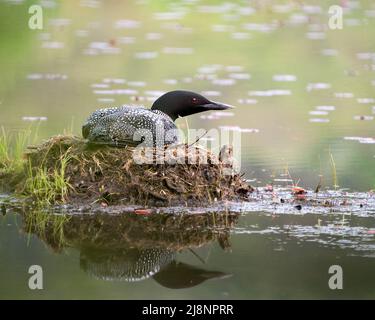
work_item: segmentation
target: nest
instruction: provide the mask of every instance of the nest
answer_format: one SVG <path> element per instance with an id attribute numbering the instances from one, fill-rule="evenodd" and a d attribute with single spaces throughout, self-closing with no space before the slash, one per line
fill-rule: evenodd
<path id="1" fill-rule="evenodd" d="M 119 148 L 104 146 L 89 146 L 85 140 L 72 136 L 55 136 L 38 146 L 28 148 L 27 156 L 33 169 L 42 167 L 52 172 L 62 166 L 62 159 L 66 160 L 64 172 L 66 180 L 70 186 L 66 201 L 70 203 L 86 204 L 96 202 L 106 205 L 129 204 L 134 204 L 160 206 L 173 205 L 200 205 L 216 201 L 246 199 L 248 194 L 254 190 L 237 174 L 224 174 L 228 168 L 228 162 L 225 163 L 209 151 L 196 146 L 181 145 L 160 149 L 142 149 L 129 147 Z"/>

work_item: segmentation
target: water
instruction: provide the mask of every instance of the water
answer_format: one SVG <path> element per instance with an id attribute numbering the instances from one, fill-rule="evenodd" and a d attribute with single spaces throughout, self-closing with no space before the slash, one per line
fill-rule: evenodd
<path id="1" fill-rule="evenodd" d="M 176 254 L 175 261 L 184 262 L 178 268 L 171 263 L 163 269 L 194 281 L 205 273 L 212 278 L 189 288 L 173 289 L 162 286 L 171 282 L 161 274 L 136 282 L 97 279 L 82 261 L 82 257 L 98 259 L 104 254 L 92 248 L 89 253 L 75 242 L 60 252 L 54 251 L 41 236 L 20 232 L 24 223 L 21 216 L 10 211 L 0 219 L 0 298 L 27 298 L 328 298 L 337 297 L 374 298 L 374 211 L 373 194 L 365 193 L 375 187 L 375 169 L 374 85 L 375 81 L 374 5 L 369 0 L 345 2 L 344 29 L 332 30 L 327 27 L 328 2 L 319 0 L 312 5 L 300 5 L 292 1 L 266 3 L 242 1 L 233 3 L 213 4 L 207 1 L 187 1 L 175 2 L 142 0 L 114 4 L 101 1 L 82 1 L 74 3 L 45 2 L 43 31 L 28 30 L 28 6 L 22 1 L 0 1 L 1 74 L 0 83 L 0 125 L 11 131 L 39 126 L 39 141 L 71 127 L 77 135 L 87 115 L 99 107 L 127 104 L 149 106 L 163 92 L 182 88 L 201 92 L 212 99 L 237 106 L 231 112 L 199 114 L 188 118 L 188 128 L 218 128 L 241 133 L 241 169 L 254 186 L 298 184 L 312 190 L 322 181 L 322 190 L 332 189 L 335 183 L 356 197 L 348 207 L 337 206 L 335 213 L 325 206 L 304 206 L 299 212 L 292 203 L 274 205 L 272 201 L 290 197 L 290 193 L 265 196 L 265 202 L 245 204 L 238 220 L 230 230 L 231 252 L 223 250 L 216 239 L 201 246 L 188 246 Z M 39 263 L 45 270 L 45 291 L 32 291 L 27 288 L 28 266 Z M 342 265 L 344 272 L 344 291 L 328 289 L 328 267 L 334 264 Z M 109 255 L 109 261 L 121 261 L 124 252 Z M 332 158 L 336 168 L 337 182 L 333 178 Z M 187 127 L 183 119 L 177 122 L 182 129 Z M 207 135 L 201 142 L 213 142 Z M 331 193 L 328 197 L 345 198 Z"/>
<path id="2" fill-rule="evenodd" d="M 137 216 L 127 220 L 117 216 L 102 216 L 74 217 L 68 222 L 69 230 L 62 241 L 63 245 L 59 248 L 59 238 L 50 231 L 28 235 L 25 231 L 25 222 L 18 216 L 11 214 L 1 218 L 0 253 L 3 262 L 0 267 L 2 278 L 0 296 L 10 298 L 54 298 L 173 299 L 187 298 L 196 299 L 301 298 L 373 298 L 375 281 L 373 274 L 375 263 L 375 224 L 372 216 L 366 217 L 355 214 L 280 214 L 270 214 L 259 212 L 243 213 L 229 228 L 216 226 L 213 235 L 210 228 L 204 227 L 187 230 L 183 233 L 174 232 L 175 236 L 159 229 L 174 227 L 170 222 L 152 229 L 146 218 Z M 44 290 L 32 291 L 27 286 L 29 265 L 40 264 L 44 271 Z M 340 265 L 344 271 L 344 290 L 331 290 L 328 286 L 328 270 L 331 265 Z M 143 261 L 143 271 L 138 273 L 137 261 Z M 142 227 L 151 229 L 142 232 Z M 135 219 L 139 220 L 134 227 Z"/>

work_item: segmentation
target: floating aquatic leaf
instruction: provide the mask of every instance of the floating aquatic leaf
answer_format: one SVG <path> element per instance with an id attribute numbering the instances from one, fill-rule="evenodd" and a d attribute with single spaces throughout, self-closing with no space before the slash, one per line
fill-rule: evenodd
<path id="1" fill-rule="evenodd" d="M 375 103 L 375 99 L 373 98 L 358 98 L 357 101 L 358 103 L 363 104 L 370 104 Z"/>
<path id="2" fill-rule="evenodd" d="M 65 47 L 63 46 L 65 46 L 63 42 L 53 41 L 46 41 L 42 42 L 42 48 L 53 49 L 61 49 Z"/>
<path id="3" fill-rule="evenodd" d="M 339 93 L 334 93 L 334 96 L 337 98 L 353 98 L 354 96 L 354 94 L 349 92 L 337 92 Z"/>
<path id="4" fill-rule="evenodd" d="M 117 84 L 122 84 L 126 83 L 126 80 L 122 78 L 104 78 L 103 81 L 103 83 L 108 83 L 106 84 L 110 83 Z"/>
<path id="5" fill-rule="evenodd" d="M 202 93 L 201 91 L 202 95 L 207 96 L 213 96 L 218 97 L 216 96 L 220 96 L 223 94 L 219 91 L 202 91 Z"/>
<path id="6" fill-rule="evenodd" d="M 98 98 L 97 101 L 103 103 L 112 103 L 116 100 L 113 98 Z"/>
<path id="7" fill-rule="evenodd" d="M 235 27 L 231 25 L 217 24 L 216 24 L 211 27 L 212 31 L 217 32 L 233 32 L 235 29 Z"/>
<path id="8" fill-rule="evenodd" d="M 224 86 L 231 86 L 235 84 L 237 82 L 233 79 L 215 79 L 211 82 L 215 85 Z"/>
<path id="9" fill-rule="evenodd" d="M 157 20 L 179 20 L 185 17 L 186 13 L 187 12 L 160 12 L 154 14 L 154 19 Z"/>
<path id="10" fill-rule="evenodd" d="M 83 7 L 93 8 L 97 8 L 101 7 L 102 2 L 97 0 L 81 0 L 80 2 L 80 6 Z"/>
<path id="11" fill-rule="evenodd" d="M 302 11 L 306 13 L 307 14 L 318 14 L 322 13 L 323 9 L 319 6 L 315 5 L 303 5 L 302 7 Z"/>
<path id="12" fill-rule="evenodd" d="M 304 24 L 308 23 L 309 19 L 308 16 L 300 13 L 295 13 L 291 15 L 288 22 L 292 25 L 297 25 Z"/>
<path id="13" fill-rule="evenodd" d="M 259 101 L 258 100 L 249 98 L 244 98 L 246 99 L 241 98 L 237 100 L 238 103 L 243 104 L 255 104 Z"/>
<path id="14" fill-rule="evenodd" d="M 148 84 L 146 82 L 142 81 L 128 81 L 127 84 L 128 86 L 139 87 L 144 87 Z"/>
<path id="15" fill-rule="evenodd" d="M 82 30 L 76 30 L 75 33 L 77 37 L 87 37 L 89 35 L 89 31 L 88 30 L 84 30 L 80 29 Z"/>
<path id="16" fill-rule="evenodd" d="M 327 106 L 324 105 L 320 106 L 316 106 L 316 110 L 325 111 L 333 111 L 335 110 L 335 106 Z"/>
<path id="17" fill-rule="evenodd" d="M 247 93 L 251 96 L 283 96 L 290 95 L 292 94 L 291 90 L 283 89 L 270 89 L 272 90 L 255 91 L 251 91 Z"/>
<path id="18" fill-rule="evenodd" d="M 324 90 L 332 88 L 330 83 L 309 83 L 307 86 L 306 90 L 308 91 L 317 90 Z"/>
<path id="19" fill-rule="evenodd" d="M 148 40 L 159 40 L 164 36 L 160 33 L 147 33 L 145 37 L 147 41 Z"/>
<path id="20" fill-rule="evenodd" d="M 163 82 L 164 83 L 168 85 L 177 85 L 178 83 L 179 82 L 175 79 L 164 79 Z"/>
<path id="21" fill-rule="evenodd" d="M 135 41 L 135 37 L 132 37 L 127 36 L 123 37 L 119 37 L 117 40 L 119 44 L 133 44 Z"/>
<path id="22" fill-rule="evenodd" d="M 24 121 L 28 121 L 32 122 L 37 121 L 47 121 L 48 119 L 47 117 L 43 116 L 26 116 L 22 117 L 23 122 Z"/>
<path id="23" fill-rule="evenodd" d="M 122 20 L 115 21 L 115 23 L 114 27 L 118 29 L 133 29 L 138 28 L 141 26 L 141 22 L 140 21 L 124 19 Z"/>
<path id="24" fill-rule="evenodd" d="M 362 115 L 358 115 L 353 117 L 354 120 L 367 121 L 371 121 L 375 118 L 372 116 Z"/>
<path id="25" fill-rule="evenodd" d="M 251 34 L 249 33 L 240 32 L 236 32 L 231 34 L 231 37 L 236 40 L 247 40 L 252 38 Z"/>
<path id="26" fill-rule="evenodd" d="M 326 111 L 310 111 L 309 114 L 312 115 L 328 115 L 328 112 Z"/>
<path id="27" fill-rule="evenodd" d="M 360 26 L 362 24 L 360 20 L 358 19 L 351 18 L 347 18 L 343 20 L 344 24 L 344 25 L 349 27 L 352 26 Z"/>
<path id="28" fill-rule="evenodd" d="M 53 19 L 49 19 L 48 23 L 53 26 L 62 27 L 67 26 L 71 24 L 71 19 L 65 18 L 51 18 Z"/>
<path id="29" fill-rule="evenodd" d="M 306 38 L 312 40 L 322 40 L 326 38 L 326 34 L 323 32 L 310 32 L 306 33 Z"/>
<path id="30" fill-rule="evenodd" d="M 94 88 L 109 88 L 109 84 L 105 83 L 94 83 L 96 84 L 91 84 L 91 87 Z"/>
<path id="31" fill-rule="evenodd" d="M 247 73 L 231 73 L 227 75 L 229 76 L 228 77 L 233 79 L 240 80 L 249 80 L 251 77 L 251 75 Z"/>
<path id="32" fill-rule="evenodd" d="M 44 73 L 33 73 L 27 75 L 27 79 L 32 80 L 39 80 L 43 79 L 48 80 L 65 80 L 69 77 L 67 75 L 63 74 Z"/>
<path id="33" fill-rule="evenodd" d="M 322 55 L 327 56 L 337 56 L 338 54 L 338 50 L 334 49 L 322 49 L 321 52 Z"/>
<path id="34" fill-rule="evenodd" d="M 327 123 L 331 121 L 329 119 L 317 118 L 311 118 L 310 117 L 309 122 L 316 123 Z"/>
<path id="35" fill-rule="evenodd" d="M 297 77 L 295 75 L 283 74 L 278 74 L 273 76 L 273 81 L 280 82 L 293 82 L 297 80 Z"/>
<path id="36" fill-rule="evenodd" d="M 151 52 L 139 52 L 134 54 L 136 55 L 134 55 L 136 59 L 153 59 L 158 57 L 158 52 L 153 51 Z"/>

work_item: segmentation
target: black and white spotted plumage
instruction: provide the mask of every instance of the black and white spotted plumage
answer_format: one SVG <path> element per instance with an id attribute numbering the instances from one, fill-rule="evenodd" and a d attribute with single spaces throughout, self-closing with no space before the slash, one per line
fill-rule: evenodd
<path id="1" fill-rule="evenodd" d="M 122 106 L 117 108 L 99 109 L 90 115 L 82 129 L 84 138 L 88 139 L 92 143 L 114 145 L 120 146 L 129 145 L 136 145 L 145 140 L 151 142 L 155 145 L 163 145 L 177 142 L 177 134 L 169 130 L 178 130 L 172 119 L 162 111 L 134 107 Z"/>
<path id="2" fill-rule="evenodd" d="M 139 108 L 124 106 L 116 108 L 100 109 L 91 114 L 82 129 L 83 137 L 87 139 L 90 143 L 99 144 L 104 144 L 118 146 L 135 146 L 142 142 L 146 146 L 161 146 L 171 144 L 178 142 L 178 133 L 177 128 L 174 122 L 177 118 L 186 116 L 210 110 L 227 110 L 230 106 L 216 102 L 210 101 L 201 95 L 193 92 L 181 90 L 176 90 L 167 93 L 158 98 L 153 104 L 151 109 Z"/>
<path id="3" fill-rule="evenodd" d="M 175 252 L 167 249 L 159 248 L 135 249 L 122 249 L 98 251 L 96 250 L 87 250 L 81 252 L 80 263 L 81 267 L 84 271 L 98 279 L 110 281 L 123 281 L 132 282 L 144 280 L 152 276 L 169 264 L 175 259 Z"/>

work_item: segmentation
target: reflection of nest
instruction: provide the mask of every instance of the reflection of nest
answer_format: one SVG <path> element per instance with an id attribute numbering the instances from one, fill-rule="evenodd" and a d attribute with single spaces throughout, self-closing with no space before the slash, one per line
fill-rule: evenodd
<path id="1" fill-rule="evenodd" d="M 229 240 L 229 229 L 237 222 L 238 215 L 229 213 L 225 214 L 216 213 L 188 215 L 176 215 L 170 214 L 166 215 L 156 214 L 148 216 L 141 216 L 133 214 L 113 215 L 78 215 L 68 217 L 45 214 L 44 227 L 40 229 L 40 223 L 36 225 L 36 220 L 27 219 L 29 215 L 36 215 L 40 213 L 29 213 L 24 220 L 24 229 L 37 234 L 40 238 L 56 251 L 69 247 L 76 248 L 81 252 L 80 266 L 84 271 L 100 279 L 134 281 L 145 279 L 157 273 L 172 262 L 176 252 L 193 247 L 198 247 L 213 241 L 217 240 L 224 250 L 230 247 Z M 61 219 L 65 219 L 62 223 Z"/>
<path id="2" fill-rule="evenodd" d="M 155 214 L 148 216 L 141 216 L 133 214 L 128 214 L 112 216 L 106 215 L 94 215 L 72 216 L 70 220 L 63 226 L 64 231 L 65 245 L 76 247 L 97 247 L 110 249 L 123 248 L 163 248 L 176 251 L 188 247 L 197 247 L 214 240 L 219 239 L 222 244 L 228 236 L 228 231 L 237 219 L 237 215 L 233 214 L 225 214 L 211 213 L 209 214 L 185 215 L 179 215 L 169 214 L 167 215 Z"/>

